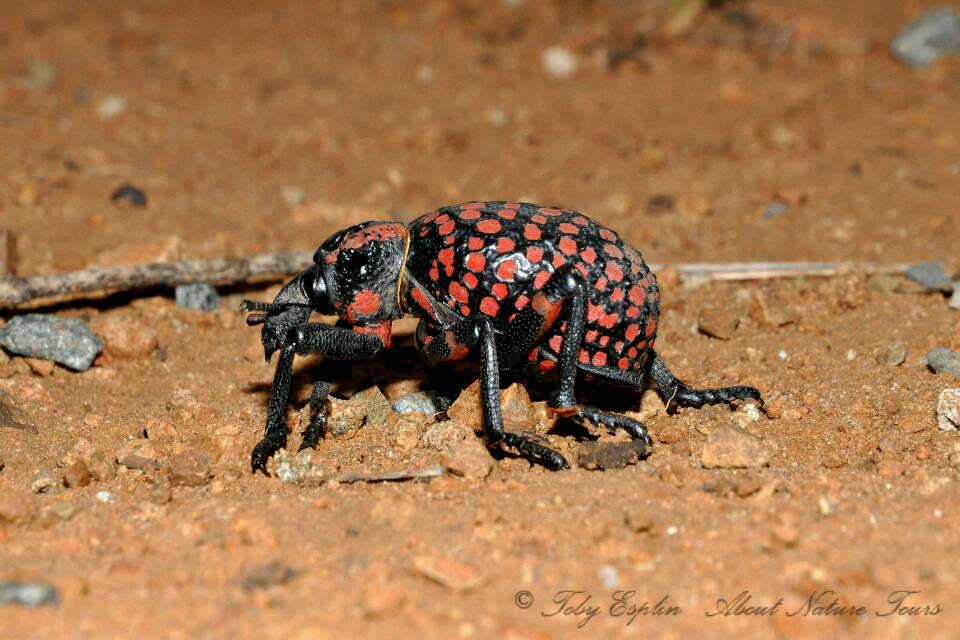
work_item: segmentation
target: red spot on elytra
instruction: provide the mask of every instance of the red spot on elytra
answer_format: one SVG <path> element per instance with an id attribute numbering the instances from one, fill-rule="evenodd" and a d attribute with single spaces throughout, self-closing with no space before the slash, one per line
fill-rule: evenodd
<path id="1" fill-rule="evenodd" d="M 491 291 L 495 297 L 499 300 L 503 300 L 508 294 L 508 289 L 507 285 L 501 282 L 497 282 L 491 287 Z"/>
<path id="2" fill-rule="evenodd" d="M 577 225 L 581 226 L 585 226 L 589 224 L 589 221 L 584 217 L 579 215 L 572 218 L 572 222 Z"/>
<path id="3" fill-rule="evenodd" d="M 599 343 L 600 347 L 607 347 L 605 346 L 609 343 L 610 337 L 611 336 L 605 335 L 600 338 Z"/>
<path id="4" fill-rule="evenodd" d="M 556 216 L 562 214 L 562 211 L 558 209 L 546 207 L 542 207 L 537 210 L 541 213 L 548 216 Z"/>
<path id="5" fill-rule="evenodd" d="M 516 309 L 521 310 L 527 306 L 530 300 L 528 296 L 522 294 L 517 297 L 515 301 L 515 305 L 514 305 Z"/>
<path id="6" fill-rule="evenodd" d="M 548 271 L 539 271 L 534 278 L 534 289 L 541 289 L 550 278 L 552 274 Z"/>
<path id="7" fill-rule="evenodd" d="M 582 363 L 589 364 L 591 360 L 590 354 L 586 349 L 581 349 L 579 353 L 578 360 Z"/>
<path id="8" fill-rule="evenodd" d="M 439 216 L 439 212 L 435 211 L 423 217 L 419 224 L 428 224 L 432 222 Z"/>
<path id="9" fill-rule="evenodd" d="M 503 218 L 507 220 L 511 220 L 515 219 L 516 215 L 516 210 L 503 208 L 498 211 L 498 215 Z"/>
<path id="10" fill-rule="evenodd" d="M 548 343 L 551 350 L 558 354 L 559 354 L 561 349 L 562 343 L 562 336 L 558 335 L 554 335 L 549 339 Z"/>
<path id="11" fill-rule="evenodd" d="M 595 286 L 599 291 L 604 292 L 606 289 L 608 282 L 607 277 L 602 276 L 595 282 Z"/>
<path id="12" fill-rule="evenodd" d="M 616 240 L 617 238 L 616 234 L 610 230 L 605 228 L 600 228 L 599 235 L 604 239 L 612 242 Z"/>
<path id="13" fill-rule="evenodd" d="M 437 282 L 439 279 L 439 272 L 437 263 L 434 260 L 431 264 L 431 267 L 428 272 L 428 276 L 433 282 Z"/>
<path id="14" fill-rule="evenodd" d="M 480 210 L 474 209 L 469 209 L 460 212 L 460 218 L 464 220 L 474 220 L 479 218 L 481 214 Z"/>
<path id="15" fill-rule="evenodd" d="M 631 347 L 628 351 L 628 356 L 635 359 L 638 354 L 638 351 L 637 347 Z"/>
<path id="16" fill-rule="evenodd" d="M 490 316 L 496 316 L 499 311 L 499 304 L 493 297 L 487 296 L 481 300 L 479 307 L 482 312 Z"/>
<path id="17" fill-rule="evenodd" d="M 627 308 L 625 313 L 628 318 L 633 319 L 638 318 L 641 314 L 640 309 L 637 307 L 631 306 Z"/>
<path id="18" fill-rule="evenodd" d="M 450 220 L 450 216 L 445 213 L 441 215 L 434 219 L 435 224 L 439 226 L 444 224 Z"/>
<path id="19" fill-rule="evenodd" d="M 603 307 L 597 305 L 592 302 L 588 302 L 587 318 L 589 322 L 598 322 L 604 313 Z"/>
<path id="20" fill-rule="evenodd" d="M 629 365 L 629 361 L 626 357 L 622 357 L 618 360 L 617 364 L 618 368 L 623 369 L 627 369 Z"/>
<path id="21" fill-rule="evenodd" d="M 520 208 L 521 204 L 522 203 L 514 202 L 508 202 L 503 204 L 503 208 L 506 209 L 516 210 Z"/>
<path id="22" fill-rule="evenodd" d="M 495 273 L 499 279 L 505 281 L 511 281 L 514 279 L 517 268 L 517 264 L 514 260 L 508 259 L 500 262 Z"/>
<path id="23" fill-rule="evenodd" d="M 617 287 L 613 289 L 610 295 L 610 300 L 614 302 L 619 302 L 623 300 L 625 296 L 623 289 L 621 287 Z"/>
<path id="24" fill-rule="evenodd" d="M 558 227 L 559 231 L 563 233 L 575 234 L 579 234 L 580 230 L 576 225 L 566 222 L 562 222 Z"/>
<path id="25" fill-rule="evenodd" d="M 608 243 L 604 245 L 603 249 L 606 254 L 611 257 L 617 259 L 622 259 L 623 255 L 622 251 L 616 245 Z"/>
<path id="26" fill-rule="evenodd" d="M 533 214 L 530 219 L 533 223 L 540 224 L 544 224 L 547 222 L 547 218 L 545 216 L 538 214 Z"/>
<path id="27" fill-rule="evenodd" d="M 655 334 L 657 327 L 657 322 L 658 322 L 656 318 L 649 318 L 647 322 L 646 329 L 645 333 L 647 337 L 651 337 Z"/>
<path id="28" fill-rule="evenodd" d="M 640 306 L 644 304 L 645 298 L 645 292 L 643 288 L 637 285 L 631 287 L 628 294 L 629 300 L 635 305 Z"/>
<path id="29" fill-rule="evenodd" d="M 484 246 L 484 242 L 482 238 L 474 236 L 471 236 L 468 240 L 468 247 L 472 250 L 479 250 Z"/>
<path id="30" fill-rule="evenodd" d="M 462 278 L 464 283 L 466 284 L 468 288 L 472 289 L 476 287 L 479 281 L 476 275 L 469 272 L 464 274 Z"/>
<path id="31" fill-rule="evenodd" d="M 529 223 L 524 226 L 524 237 L 528 240 L 534 241 L 540 239 L 542 235 L 541 229 L 534 224 Z"/>
<path id="32" fill-rule="evenodd" d="M 572 238 L 568 236 L 563 236 L 559 241 L 557 245 L 561 252 L 567 255 L 572 255 L 577 252 L 577 245 L 576 241 Z"/>
<path id="33" fill-rule="evenodd" d="M 622 269 L 617 262 L 607 262 L 604 272 L 611 281 L 618 282 L 622 280 L 624 276 Z"/>
<path id="34" fill-rule="evenodd" d="M 514 250 L 516 244 L 513 239 L 504 237 L 505 238 L 499 238 L 497 244 L 497 251 L 500 253 L 506 253 Z"/>
<path id="35" fill-rule="evenodd" d="M 467 255 L 466 266 L 471 270 L 479 273 L 485 268 L 486 260 L 483 254 L 478 252 L 474 252 Z"/>
<path id="36" fill-rule="evenodd" d="M 528 259 L 532 262 L 539 262 L 543 258 L 544 252 L 543 248 L 538 246 L 529 246 L 526 250 L 525 254 Z"/>
<path id="37" fill-rule="evenodd" d="M 588 247 L 580 253 L 580 257 L 588 264 L 592 265 L 595 261 L 597 257 L 596 250 L 592 247 Z"/>
<path id="38" fill-rule="evenodd" d="M 458 282 L 451 282 L 449 285 L 449 292 L 452 297 L 459 302 L 466 303 L 469 299 L 469 295 L 467 290 L 463 285 Z"/>
<path id="39" fill-rule="evenodd" d="M 598 330 L 590 330 L 585 333 L 585 340 L 588 342 L 595 342 L 598 336 Z"/>
<path id="40" fill-rule="evenodd" d="M 630 324 L 627 328 L 624 335 L 625 339 L 629 342 L 631 342 L 638 336 L 640 332 L 639 327 L 635 324 Z"/>
<path id="41" fill-rule="evenodd" d="M 613 328 L 616 324 L 619 318 L 617 314 L 604 314 L 602 318 L 599 319 L 598 324 L 605 328 Z"/>
<path id="42" fill-rule="evenodd" d="M 501 230 L 502 226 L 499 220 L 493 219 L 487 219 L 479 222 L 476 226 L 477 230 L 484 233 L 496 233 Z"/>
<path id="43" fill-rule="evenodd" d="M 562 255 L 558 253 L 554 253 L 552 261 L 552 265 L 553 265 L 555 269 L 560 267 L 566 264 L 566 259 Z"/>
<path id="44" fill-rule="evenodd" d="M 456 224 L 453 220 L 451 220 L 444 224 L 439 227 L 438 232 L 442 235 L 447 235 L 451 233 L 455 228 Z"/>
<path id="45" fill-rule="evenodd" d="M 544 359 L 539 362 L 539 370 L 543 373 L 547 373 L 551 371 L 555 368 L 556 364 L 554 361 L 548 359 Z"/>
<path id="46" fill-rule="evenodd" d="M 436 319 L 436 317 L 433 309 L 423 290 L 418 287 L 414 287 L 411 292 L 411 296 L 418 306 L 432 318 Z"/>
<path id="47" fill-rule="evenodd" d="M 437 258 L 440 263 L 447 266 L 452 266 L 454 259 L 454 248 L 446 248 L 437 253 Z"/>
<path id="48" fill-rule="evenodd" d="M 596 366 L 605 366 L 607 361 L 607 354 L 601 351 L 599 351 L 593 354 L 592 363 Z"/>

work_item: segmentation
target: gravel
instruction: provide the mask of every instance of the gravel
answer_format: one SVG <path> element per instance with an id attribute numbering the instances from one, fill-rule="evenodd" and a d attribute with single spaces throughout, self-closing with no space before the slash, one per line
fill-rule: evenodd
<path id="1" fill-rule="evenodd" d="M 956 431 L 960 430 L 960 388 L 951 388 L 942 390 L 939 397 L 937 411 L 938 426 L 941 431 Z"/>
<path id="2" fill-rule="evenodd" d="M 926 12 L 905 26 L 895 37 L 891 44 L 892 53 L 903 63 L 915 67 L 923 67 L 931 63 L 944 54 L 960 52 L 960 11 L 948 8 L 935 8 Z"/>
<path id="3" fill-rule="evenodd" d="M 0 583 L 0 605 L 10 604 L 30 607 L 45 606 L 58 606 L 59 598 L 56 588 L 51 584 L 38 582 L 25 582 L 5 581 Z"/>
<path id="4" fill-rule="evenodd" d="M 927 353 L 927 364 L 936 374 L 960 375 L 960 353 L 943 347 L 935 347 Z"/>
<path id="5" fill-rule="evenodd" d="M 706 468 L 759 468 L 767 465 L 769 461 L 769 451 L 756 437 L 733 427 L 724 425 L 714 429 L 710 434 L 701 455 L 701 464 Z"/>
<path id="6" fill-rule="evenodd" d="M 31 490 L 35 493 L 46 493 L 55 491 L 63 486 L 62 480 L 50 471 L 46 469 L 40 469 L 35 472 L 33 480 L 31 482 Z"/>
<path id="7" fill-rule="evenodd" d="M 929 261 L 911 265 L 907 270 L 905 274 L 907 278 L 931 291 L 940 291 L 948 293 L 953 290 L 953 284 L 950 277 L 939 262 L 933 261 Z"/>
<path id="8" fill-rule="evenodd" d="M 45 314 L 26 314 L 16 316 L 0 329 L 0 345 L 12 353 L 23 356 L 52 360 L 76 371 L 83 371 L 89 368 L 102 350 L 102 342 L 82 320 Z"/>
<path id="9" fill-rule="evenodd" d="M 544 71 L 552 78 L 561 79 L 567 78 L 573 75 L 576 71 L 579 65 L 576 55 L 567 48 L 557 46 L 548 48 L 543 52 L 541 60 Z"/>
<path id="10" fill-rule="evenodd" d="M 788 209 L 787 205 L 782 202 L 775 201 L 768 204 L 764 209 L 764 217 L 769 218 L 775 218 L 786 213 Z"/>
<path id="11" fill-rule="evenodd" d="M 23 85 L 30 89 L 39 91 L 48 89 L 55 83 L 58 77 L 59 73 L 58 67 L 49 61 L 41 60 L 32 60 L 23 74 L 20 79 Z"/>
<path id="12" fill-rule="evenodd" d="M 175 299 L 177 306 L 182 308 L 193 309 L 204 311 L 215 311 L 220 305 L 220 297 L 216 289 L 208 283 L 202 282 L 187 284 L 177 286 L 175 290 Z"/>
<path id="13" fill-rule="evenodd" d="M 135 207 L 147 207 L 147 198 L 145 192 L 136 186 L 128 184 L 123 184 L 114 191 L 110 197 L 111 201 L 128 204 Z"/>
<path id="14" fill-rule="evenodd" d="M 875 357 L 876 362 L 881 365 L 891 367 L 896 367 L 902 365 L 906 359 L 907 351 L 905 343 L 898 341 L 883 344 L 876 352 Z"/>
<path id="15" fill-rule="evenodd" d="M 437 394 L 433 392 L 417 392 L 402 396 L 393 402 L 392 407 L 394 411 L 400 414 L 419 413 L 434 415 L 440 411 Z"/>

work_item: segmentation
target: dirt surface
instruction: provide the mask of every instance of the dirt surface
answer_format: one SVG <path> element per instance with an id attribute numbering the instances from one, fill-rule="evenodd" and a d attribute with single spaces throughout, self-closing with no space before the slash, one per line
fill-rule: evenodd
<path id="1" fill-rule="evenodd" d="M 960 624 L 958 434 L 936 429 L 936 398 L 960 379 L 927 370 L 924 355 L 935 345 L 960 348 L 960 318 L 940 295 L 891 293 L 887 282 L 855 274 L 835 279 L 699 286 L 661 276 L 663 311 L 657 348 L 679 376 L 697 386 L 749 383 L 763 390 L 770 416 L 719 407 L 667 416 L 656 396 L 596 388 L 594 403 L 640 412 L 654 435 L 656 448 L 646 461 L 620 469 L 549 472 L 509 456 L 490 461 L 463 445 L 488 476 L 374 484 L 320 481 L 334 474 L 430 468 L 448 455 L 424 441 L 433 418 L 363 426 L 350 437 L 323 439 L 313 457 L 318 478 L 297 485 L 249 473 L 249 452 L 261 435 L 272 370 L 236 309 L 242 297 L 271 298 L 277 287 L 225 292 L 221 310 L 209 313 L 176 308 L 170 292 L 40 308 L 87 321 L 107 342 L 93 369 L 79 374 L 0 354 L 0 398 L 27 429 L 0 413 L 0 514 L 0 572 L 0 579 L 48 582 L 60 592 L 57 607 L 0 606 L 1 637 L 510 637 L 955 637 Z M 0 225 L 16 233 L 19 275 L 164 259 L 311 249 L 336 229 L 369 218 L 405 220 L 441 205 L 476 199 L 520 199 L 575 208 L 618 230 L 652 262 L 779 260 L 943 261 L 949 270 L 960 269 L 960 56 L 912 71 L 888 55 L 888 40 L 911 17 L 934 3 L 881 1 L 737 3 L 705 15 L 683 36 L 665 38 L 668 2 L 438 2 L 249 3 L 146 0 L 139 2 L 12 2 L 0 15 Z M 419 388 L 455 396 L 476 377 L 470 366 L 434 372 L 419 364 L 405 320 L 390 359 L 357 367 L 305 359 L 299 362 L 292 425 L 315 377 L 334 380 L 339 397 L 376 384 L 392 399 Z M 116 458 L 137 454 L 111 478 L 34 495 L 30 487 L 38 470 L 62 478 L 61 456 L 82 437 L 88 439 L 87 467 L 109 478 Z M 619 443 L 623 437 L 560 428 L 545 436 L 571 459 L 590 438 Z M 744 438 L 754 435 L 743 453 L 756 469 L 710 468 L 726 438 Z M 540 57 L 554 45 L 574 52 L 580 64 L 570 78 L 550 77 Z M 110 202 L 110 193 L 127 182 L 146 191 L 145 209 Z M 749 606 L 782 605 L 770 615 L 716 615 L 720 599 Z M 660 614 L 630 617 L 611 600 L 622 590 Z M 907 351 L 901 366 L 880 364 L 874 353 L 900 340 Z M 864 607 L 863 616 L 804 607 L 827 590 L 812 606 Z M 889 616 L 891 594 L 904 590 L 907 610 Z M 697 333 L 697 322 L 719 326 L 726 341 Z M 566 590 L 568 615 L 554 615 Z"/>

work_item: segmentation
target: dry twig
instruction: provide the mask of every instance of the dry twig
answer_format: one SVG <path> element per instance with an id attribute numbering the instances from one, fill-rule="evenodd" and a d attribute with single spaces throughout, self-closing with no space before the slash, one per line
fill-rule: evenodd
<path id="1" fill-rule="evenodd" d="M 311 264 L 312 251 L 266 254 L 248 257 L 152 263 L 125 267 L 95 268 L 45 276 L 23 277 L 0 277 L 0 308 L 11 308 L 41 299 L 135 291 L 159 287 L 171 287 L 192 282 L 202 281 L 220 285 L 234 285 L 258 278 L 287 276 L 299 272 Z M 895 274 L 904 272 L 908 265 L 900 264 L 803 262 L 753 262 L 749 263 L 683 263 L 672 265 L 650 265 L 654 271 L 660 271 L 668 266 L 685 278 L 702 281 L 743 281 L 779 278 L 830 277 L 850 272 Z"/>

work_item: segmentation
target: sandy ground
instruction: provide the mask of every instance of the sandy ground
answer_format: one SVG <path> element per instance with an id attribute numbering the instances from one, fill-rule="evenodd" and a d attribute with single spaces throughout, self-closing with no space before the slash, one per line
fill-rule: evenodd
<path id="1" fill-rule="evenodd" d="M 169 292 L 39 308 L 86 320 L 108 343 L 93 369 L 80 374 L 0 355 L 0 390 L 36 431 L 0 427 L 0 497 L 18 522 L 0 522 L 0 580 L 36 580 L 57 586 L 59 607 L 0 607 L 0 637 L 507 637 L 768 637 L 949 638 L 960 630 L 958 437 L 936 429 L 936 397 L 960 379 L 929 372 L 924 357 L 933 345 L 960 347 L 960 318 L 939 295 L 891 293 L 887 281 L 854 273 L 837 279 L 698 286 L 665 277 L 658 349 L 681 377 L 695 385 L 754 384 L 769 402 L 769 418 L 719 407 L 667 416 L 656 397 L 597 389 L 594 402 L 641 411 L 658 444 L 646 462 L 621 469 L 552 473 L 510 457 L 498 458 L 486 479 L 444 478 L 388 484 L 288 483 L 248 473 L 249 452 L 262 433 L 272 368 L 264 363 L 257 335 L 235 310 L 242 297 L 270 298 L 276 285 L 226 291 L 219 312 L 177 309 Z M 16 233 L 19 275 L 163 259 L 311 249 L 337 228 L 369 218 L 405 219 L 444 204 L 476 199 L 522 199 L 578 209 L 617 229 L 652 262 L 777 260 L 940 261 L 956 271 L 960 241 L 960 57 L 914 71 L 891 59 L 886 44 L 900 26 L 929 2 L 748 2 L 705 16 L 685 38 L 650 37 L 638 48 L 637 34 L 661 31 L 670 11 L 661 2 L 456 2 L 244 3 L 147 0 L 140 2 L 6 2 L 0 20 L 0 225 Z M 297 366 L 297 407 L 305 403 L 313 377 L 335 380 L 341 397 L 375 383 L 392 399 L 419 388 L 456 394 L 476 376 L 470 367 L 434 372 L 419 364 L 404 321 L 391 358 L 356 368 L 305 360 Z M 312 459 L 332 474 L 439 465 L 444 454 L 409 437 L 410 425 L 392 418 L 346 439 L 323 439 Z M 162 461 L 161 469 L 119 469 L 116 478 L 35 495 L 29 488 L 38 470 L 59 476 L 58 460 L 81 436 L 110 460 L 137 447 Z M 770 461 L 757 469 L 703 468 L 704 446 L 731 422 L 756 435 Z M 212 478 L 197 486 L 170 485 L 170 462 L 185 453 L 209 458 Z M 540 55 L 554 45 L 575 53 L 580 65 L 567 79 L 545 74 Z M 119 207 L 108 196 L 124 182 L 147 192 L 146 208 Z M 725 341 L 696 332 L 703 316 L 738 326 Z M 572 458 L 588 434 L 567 430 L 547 437 Z M 898 341 L 907 349 L 899 367 L 878 363 L 876 352 Z M 23 73 L 39 60 L 53 65 L 56 78 L 26 80 Z M 743 608 L 778 603 L 771 615 L 749 615 Z M 756 313 L 757 298 L 773 301 L 769 314 Z M 780 216 L 763 215 L 774 201 L 786 207 Z M 864 614 L 837 613 L 837 607 L 864 607 Z"/>

